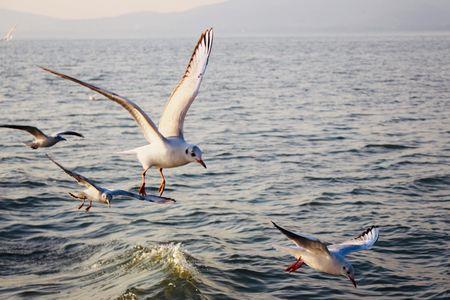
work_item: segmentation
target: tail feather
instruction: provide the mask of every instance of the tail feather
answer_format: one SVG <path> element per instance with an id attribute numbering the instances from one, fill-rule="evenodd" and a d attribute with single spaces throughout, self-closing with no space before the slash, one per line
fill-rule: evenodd
<path id="1" fill-rule="evenodd" d="M 149 145 L 144 145 L 146 146 L 143 146 L 132 149 L 119 152 L 117 153 L 122 154 L 137 154 L 141 152 L 145 152 L 145 151 Z"/>
<path id="2" fill-rule="evenodd" d="M 130 149 L 132 150 L 128 150 L 117 152 L 119 154 L 135 154 L 137 153 L 136 149 Z"/>

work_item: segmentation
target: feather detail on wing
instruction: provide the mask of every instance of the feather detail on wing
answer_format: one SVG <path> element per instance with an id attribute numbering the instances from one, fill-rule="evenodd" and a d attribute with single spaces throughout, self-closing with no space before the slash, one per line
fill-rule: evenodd
<path id="1" fill-rule="evenodd" d="M 129 112 L 141 128 L 143 132 L 144 136 L 149 143 L 160 141 L 165 141 L 164 137 L 160 134 L 156 126 L 152 121 L 148 115 L 136 104 L 134 102 L 114 93 L 96 86 L 90 84 L 69 76 L 52 70 L 44 67 L 39 67 L 46 71 L 56 75 L 62 78 L 72 81 L 88 88 L 99 93 L 122 106 L 124 108 Z"/>
<path id="2" fill-rule="evenodd" d="M 60 132 L 55 135 L 59 135 L 61 136 L 66 135 L 72 135 L 77 136 L 83 138 L 85 137 L 81 134 L 73 131 L 63 131 L 65 132 Z"/>
<path id="3" fill-rule="evenodd" d="M 296 234 L 281 227 L 272 221 L 272 224 L 292 241 L 298 246 L 302 248 L 307 251 L 315 253 L 319 252 L 323 252 L 324 253 L 329 254 L 329 252 L 325 244 L 324 244 L 319 240 L 315 238 L 311 237 L 307 237 L 303 235 L 297 234 Z"/>
<path id="4" fill-rule="evenodd" d="M 151 195 L 147 195 L 145 196 L 122 190 L 114 190 L 109 193 L 113 196 L 125 196 L 149 202 L 160 203 L 158 204 L 169 203 L 174 203 L 175 201 L 176 200 L 170 198 L 157 196 Z"/>
<path id="5" fill-rule="evenodd" d="M 379 235 L 379 230 L 377 226 L 372 226 L 366 230 L 361 234 L 355 238 L 351 240 L 338 244 L 331 245 L 328 247 L 330 251 L 338 254 L 345 257 L 349 253 L 357 251 L 370 249 L 378 239 Z"/>
<path id="6" fill-rule="evenodd" d="M 113 191 L 109 191 L 109 194 L 113 196 L 124 196 L 133 198 L 138 199 L 142 196 L 139 195 L 128 191 L 122 190 L 111 190 Z"/>
<path id="7" fill-rule="evenodd" d="M 0 125 L 1 128 L 5 128 L 16 129 L 26 131 L 34 136 L 38 139 L 46 139 L 47 137 L 42 131 L 37 128 L 32 126 L 18 125 Z"/>
<path id="8" fill-rule="evenodd" d="M 159 129 L 162 135 L 166 137 L 176 136 L 183 137 L 183 124 L 188 110 L 198 93 L 201 82 L 204 76 L 213 44 L 213 29 L 209 28 L 202 33 L 196 45 L 182 78 L 171 94 L 164 108 L 159 124 Z"/>
<path id="9" fill-rule="evenodd" d="M 298 259 L 302 256 L 301 255 L 303 248 L 295 247 L 287 247 L 275 245 L 273 247 L 278 251 L 284 252 L 289 254 L 293 256 L 297 259 Z"/>
<path id="10" fill-rule="evenodd" d="M 102 189 L 94 184 L 92 181 L 85 177 L 73 171 L 67 169 L 52 158 L 50 155 L 46 154 L 47 158 L 57 165 L 59 167 L 67 174 L 72 177 L 81 185 L 86 187 L 87 188 L 94 188 L 99 191 L 103 190 Z"/>
<path id="11" fill-rule="evenodd" d="M 151 195 L 145 195 L 144 197 L 143 195 L 141 200 L 145 201 L 150 202 L 161 204 L 169 204 L 177 202 L 174 199 L 166 197 Z"/>

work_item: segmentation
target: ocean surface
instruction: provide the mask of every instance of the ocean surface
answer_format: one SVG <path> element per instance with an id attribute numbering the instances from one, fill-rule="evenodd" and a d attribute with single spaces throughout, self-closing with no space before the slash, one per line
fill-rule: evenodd
<path id="1" fill-rule="evenodd" d="M 450 35 L 423 35 L 332 36 L 224 38 L 217 32 L 208 68 L 199 94 L 186 119 L 185 134 L 187 141 L 198 144 L 203 151 L 208 170 L 196 164 L 165 170 L 167 181 L 166 195 L 178 201 L 172 205 L 161 205 L 126 199 L 114 200 L 111 208 L 97 202 L 87 214 L 67 193 L 81 189 L 73 180 L 45 158 L 44 153 L 50 153 L 61 163 L 107 187 L 138 191 L 141 167 L 136 157 L 117 153 L 147 144 L 140 130 L 126 111 L 117 104 L 98 96 L 98 100 L 89 100 L 92 91 L 42 71 L 36 65 L 46 66 L 108 89 L 135 101 L 157 122 L 166 100 L 183 73 L 197 38 L 137 40 L 17 40 L 0 44 L 0 123 L 35 125 L 49 133 L 61 130 L 74 130 L 85 134 L 85 139 L 74 137 L 49 149 L 32 150 L 22 145 L 32 137 L 23 132 L 1 128 L 0 136 L 0 299 L 51 299 L 448 299 L 450 287 Z M 348 279 L 319 273 L 306 266 L 289 275 L 283 270 L 296 259 L 274 249 L 274 245 L 290 246 L 291 242 L 271 225 L 271 220 L 293 231 L 312 234 L 327 242 L 338 242 L 354 237 L 371 225 L 380 225 L 380 237 L 372 250 L 350 254 L 359 286 L 355 289 Z M 155 194 L 160 180 L 157 170 L 148 172 L 147 185 Z"/>

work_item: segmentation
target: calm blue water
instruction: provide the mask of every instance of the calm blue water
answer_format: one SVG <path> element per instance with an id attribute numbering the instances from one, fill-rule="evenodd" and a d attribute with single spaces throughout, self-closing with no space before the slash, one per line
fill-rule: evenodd
<path id="1" fill-rule="evenodd" d="M 445 299 L 449 297 L 450 107 L 450 35 L 346 37 L 224 38 L 216 34 L 215 44 L 203 85 L 186 121 L 185 138 L 203 149 L 208 170 L 194 164 L 167 171 L 167 195 L 179 201 L 174 205 L 156 205 L 130 200 L 114 200 L 111 208 L 97 203 L 89 213 L 76 209 L 77 203 L 66 192 L 79 190 L 75 182 L 43 157 L 49 151 L 57 160 L 107 187 L 136 191 L 140 183 L 141 166 L 134 157 L 116 153 L 146 144 L 139 129 L 124 109 L 110 101 L 89 101 L 91 91 L 41 71 L 35 65 L 47 66 L 104 87 L 135 100 L 156 122 L 168 96 L 183 72 L 196 39 L 63 41 L 14 41 L 0 45 L 0 122 L 36 125 L 46 131 L 75 130 L 85 134 L 85 140 L 73 138 L 50 149 L 34 151 L 23 146 L 29 135 L 4 128 L 0 135 L 0 298 L 79 299 L 331 299 Z M 329 242 L 341 241 L 359 234 L 366 226 L 381 225 L 380 238 L 372 250 L 351 255 L 359 286 L 356 290 L 347 279 L 325 275 L 305 267 L 291 275 L 282 271 L 295 259 L 274 250 L 273 244 L 290 245 L 289 241 L 270 225 L 270 219 L 294 231 L 309 233 Z M 160 176 L 153 169 L 146 180 L 156 194 Z"/>

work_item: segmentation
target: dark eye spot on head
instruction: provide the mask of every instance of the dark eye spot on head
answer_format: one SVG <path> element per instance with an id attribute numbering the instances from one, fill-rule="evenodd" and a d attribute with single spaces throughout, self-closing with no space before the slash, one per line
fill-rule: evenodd
<path id="1" fill-rule="evenodd" d="M 185 153 L 188 154 L 188 149 L 186 147 Z"/>
<path id="2" fill-rule="evenodd" d="M 194 157 L 195 155 L 195 153 L 191 153 L 191 156 Z"/>

